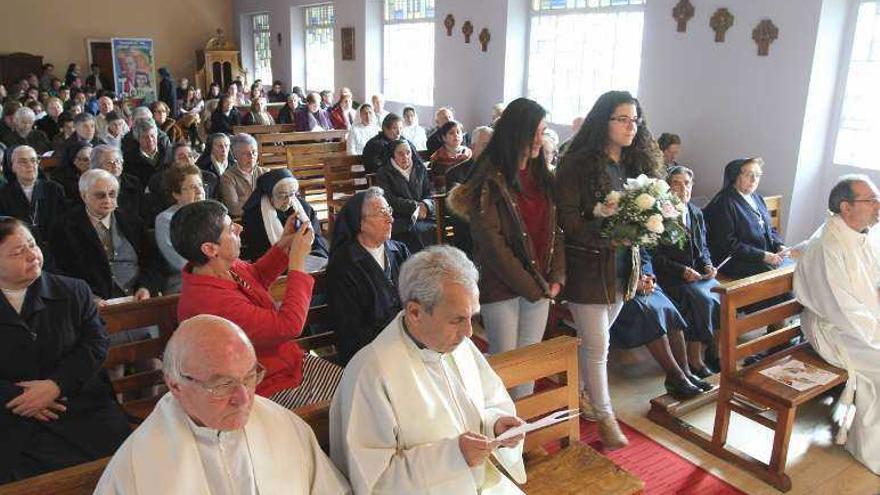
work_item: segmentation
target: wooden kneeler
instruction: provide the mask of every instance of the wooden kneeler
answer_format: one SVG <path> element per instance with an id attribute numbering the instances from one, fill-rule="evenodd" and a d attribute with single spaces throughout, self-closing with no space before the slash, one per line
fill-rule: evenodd
<path id="1" fill-rule="evenodd" d="M 722 371 L 715 378 L 720 388 L 689 401 L 679 402 L 667 395 L 652 399 L 649 419 L 721 458 L 733 463 L 783 492 L 791 490 L 791 481 L 785 470 L 789 443 L 798 407 L 847 381 L 846 371 L 828 364 L 804 342 L 768 356 L 749 366 L 741 367 L 740 362 L 746 357 L 775 348 L 788 342 L 800 334 L 800 323 L 787 325 L 747 342 L 738 344 L 738 338 L 744 334 L 800 314 L 802 307 L 796 300 L 790 299 L 738 318 L 737 312 L 747 306 L 788 294 L 792 291 L 794 267 L 787 267 L 731 282 L 715 289 L 721 296 L 721 326 L 718 337 Z M 728 445 L 727 440 L 731 410 L 774 431 L 773 447 L 769 464 L 758 460 Z M 760 371 L 791 359 L 796 359 L 836 375 L 830 383 L 801 392 L 763 375 Z M 683 420 L 681 416 L 717 400 L 715 423 L 711 436 Z"/>

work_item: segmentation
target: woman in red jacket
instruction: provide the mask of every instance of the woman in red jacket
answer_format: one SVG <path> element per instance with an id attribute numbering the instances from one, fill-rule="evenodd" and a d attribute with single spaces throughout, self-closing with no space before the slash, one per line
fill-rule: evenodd
<path id="1" fill-rule="evenodd" d="M 208 200 L 189 204 L 178 210 L 172 220 L 170 230 L 171 242 L 176 251 L 189 262 L 182 271 L 182 288 L 178 305 L 178 317 L 180 321 L 199 314 L 210 314 L 223 317 L 239 325 L 250 338 L 255 348 L 258 360 L 267 370 L 265 378 L 257 387 L 256 392 L 290 409 L 331 398 L 341 377 L 342 369 L 327 361 L 303 353 L 294 340 L 301 334 L 308 311 L 314 280 L 305 270 L 305 257 L 310 252 L 314 234 L 307 222 L 298 227 L 294 215 L 289 219 L 277 243 L 252 265 L 239 259 L 241 226 L 232 222 L 225 206 L 216 201 Z M 286 291 L 280 305 L 276 306 L 267 289 L 286 269 L 288 273 Z"/>

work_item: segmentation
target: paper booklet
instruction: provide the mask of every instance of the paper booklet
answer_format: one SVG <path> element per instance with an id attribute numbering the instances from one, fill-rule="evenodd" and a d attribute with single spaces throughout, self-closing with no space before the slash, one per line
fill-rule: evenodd
<path id="1" fill-rule="evenodd" d="M 579 409 L 573 409 L 571 410 L 564 410 L 553 413 L 533 422 L 524 424 L 507 430 L 495 438 L 495 442 L 499 442 L 539 429 L 579 416 Z"/>
<path id="2" fill-rule="evenodd" d="M 760 373 L 799 391 L 805 391 L 817 386 L 826 384 L 837 378 L 835 374 L 821 369 L 796 359 L 792 359 L 760 371 Z"/>

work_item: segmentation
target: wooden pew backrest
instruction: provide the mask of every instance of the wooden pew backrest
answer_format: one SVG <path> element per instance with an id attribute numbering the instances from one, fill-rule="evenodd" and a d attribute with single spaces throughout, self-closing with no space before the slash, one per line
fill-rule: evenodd
<path id="1" fill-rule="evenodd" d="M 286 148 L 291 145 L 326 141 L 344 141 L 348 131 L 346 130 L 330 130 L 332 131 L 308 132 L 296 132 L 274 133 L 259 134 L 254 136 L 258 143 L 259 149 L 260 165 L 269 168 L 275 168 L 287 166 L 287 155 Z"/>
<path id="2" fill-rule="evenodd" d="M 559 374 L 563 376 L 562 385 L 548 389 L 520 398 L 515 401 L 518 416 L 527 421 L 562 409 L 578 409 L 578 393 L 577 339 L 569 336 L 561 336 L 543 342 L 488 357 L 488 362 L 501 379 L 505 387 L 509 389 L 515 386 Z M 575 443 L 579 441 L 579 419 L 575 417 L 567 421 L 531 433 L 526 437 L 524 451 L 528 452 L 560 439 L 565 443 Z"/>
<path id="3" fill-rule="evenodd" d="M 107 305 L 100 308 L 99 312 L 106 325 L 108 331 L 111 335 L 128 330 L 154 326 L 158 326 L 158 335 L 147 339 L 111 346 L 104 367 L 112 370 L 119 366 L 126 368 L 136 364 L 160 358 L 167 342 L 177 325 L 177 309 L 178 295 L 156 297 L 141 301 Z M 155 387 L 163 382 L 162 369 L 152 369 L 145 371 L 138 371 L 112 379 L 114 391 L 123 397 L 122 408 L 132 419 L 141 420 L 149 414 L 159 397 L 155 393 Z M 132 400 L 125 400 L 126 396 L 134 393 L 146 395 Z"/>
<path id="4" fill-rule="evenodd" d="M 773 195 L 764 197 L 765 203 L 768 209 L 770 216 L 772 225 L 781 236 L 782 233 L 781 225 L 782 209 L 782 195 Z"/>

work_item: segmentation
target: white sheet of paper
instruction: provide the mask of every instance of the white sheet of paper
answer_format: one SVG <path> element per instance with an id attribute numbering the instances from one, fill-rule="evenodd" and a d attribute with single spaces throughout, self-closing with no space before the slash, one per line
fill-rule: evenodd
<path id="1" fill-rule="evenodd" d="M 578 415 L 580 411 L 577 409 L 560 411 L 551 414 L 531 423 L 526 422 L 522 425 L 507 430 L 500 435 L 496 437 L 495 441 L 500 442 L 517 436 L 522 434 L 526 434 L 532 431 L 547 427 L 567 420 Z"/>

